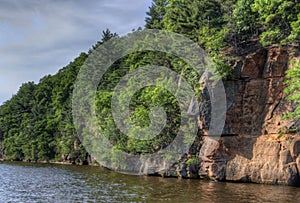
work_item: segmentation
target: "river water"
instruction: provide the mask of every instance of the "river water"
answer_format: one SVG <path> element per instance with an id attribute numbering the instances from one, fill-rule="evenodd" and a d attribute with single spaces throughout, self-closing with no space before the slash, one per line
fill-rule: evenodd
<path id="1" fill-rule="evenodd" d="M 170 178 L 134 176 L 116 173 L 99 167 L 62 165 L 37 164 L 4 162 L 0 164 L 0 202 L 103 202 L 204 202 L 300 202 L 300 188 L 295 187 L 249 184 L 228 183 L 197 180 Z"/>

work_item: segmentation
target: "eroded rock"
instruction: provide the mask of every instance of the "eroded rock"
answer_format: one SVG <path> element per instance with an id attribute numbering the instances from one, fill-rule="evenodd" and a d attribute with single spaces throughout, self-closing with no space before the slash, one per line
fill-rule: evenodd
<path id="1" fill-rule="evenodd" d="M 296 185 L 299 185 L 300 157 L 300 136 L 295 135 L 295 131 L 291 131 L 297 124 L 292 120 L 283 120 L 282 116 L 294 108 L 291 103 L 285 100 L 284 88 L 285 72 L 288 68 L 289 60 L 290 60 L 288 51 L 277 47 L 272 47 L 264 49 L 264 48 L 246 56 L 241 65 L 241 77 L 237 80 L 224 82 L 224 85 L 228 102 L 225 127 L 223 133 L 223 137 L 217 142 L 213 141 L 204 135 L 204 142 L 199 154 L 201 162 L 199 172 L 200 177 L 207 177 L 214 180 L 221 180 L 262 183 Z M 207 132 L 207 123 L 209 123 L 209 114 L 207 117 L 203 116 L 209 112 L 204 108 L 202 119 L 199 123 L 206 123 L 200 127 L 204 128 L 203 132 Z"/>
<path id="2" fill-rule="evenodd" d="M 299 155 L 296 160 L 293 160 L 289 149 L 282 146 L 284 145 L 289 146 L 293 142 L 291 138 L 299 140 L 298 136 L 286 136 L 283 141 L 276 138 L 271 139 L 266 135 L 257 137 L 241 135 L 240 136 L 230 137 L 222 137 L 219 142 L 220 144 L 215 152 L 215 155 L 208 161 L 203 160 L 202 167 L 206 170 L 201 171 L 202 178 L 206 174 L 210 179 L 223 181 L 250 182 L 272 184 L 278 184 L 295 185 L 299 184 L 299 177 L 298 168 L 300 164 L 300 160 Z"/>

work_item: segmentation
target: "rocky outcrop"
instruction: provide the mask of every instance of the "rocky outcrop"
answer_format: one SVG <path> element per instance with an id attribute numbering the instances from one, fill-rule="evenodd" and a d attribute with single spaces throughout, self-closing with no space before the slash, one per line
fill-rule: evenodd
<path id="1" fill-rule="evenodd" d="M 299 172 L 298 172 L 300 156 L 298 156 L 300 151 L 300 136 L 294 135 L 286 135 L 281 138 L 271 137 L 268 135 L 263 135 L 258 137 L 241 135 L 240 136 L 230 137 L 222 137 L 219 141 L 217 146 L 210 156 L 210 162 L 206 161 L 202 161 L 199 173 L 202 177 L 208 177 L 212 179 L 224 181 L 250 182 L 261 183 L 276 184 L 299 185 Z"/>
<path id="2" fill-rule="evenodd" d="M 283 121 L 282 118 L 283 114 L 291 110 L 291 104 L 284 100 L 284 77 L 289 61 L 289 57 L 288 52 L 275 47 L 276 48 L 262 49 L 245 57 L 240 73 L 238 81 L 229 81 L 225 82 L 226 93 L 229 92 L 234 92 L 234 94 L 227 94 L 228 101 L 233 100 L 232 104 L 227 111 L 225 133 L 223 134 L 244 134 L 248 135 L 275 134 L 288 125 L 292 121 Z"/>
<path id="3" fill-rule="evenodd" d="M 281 49 L 277 47 L 270 47 L 268 48 L 263 48 L 253 53 L 248 55 L 237 64 L 236 71 L 238 79 L 234 81 L 228 81 L 224 82 L 225 89 L 227 96 L 228 107 L 223 135 L 220 140 L 215 140 L 204 134 L 202 142 L 202 147 L 199 153 L 199 165 L 198 176 L 211 179 L 225 181 L 235 181 L 278 184 L 297 185 L 300 183 L 299 173 L 300 169 L 300 137 L 295 131 L 296 123 L 292 120 L 283 120 L 282 117 L 285 113 L 293 109 L 292 103 L 285 100 L 284 88 L 285 72 L 288 68 L 291 57 L 287 49 Z M 204 120 L 199 123 L 209 123 L 205 120 L 205 116 L 201 116 Z"/>

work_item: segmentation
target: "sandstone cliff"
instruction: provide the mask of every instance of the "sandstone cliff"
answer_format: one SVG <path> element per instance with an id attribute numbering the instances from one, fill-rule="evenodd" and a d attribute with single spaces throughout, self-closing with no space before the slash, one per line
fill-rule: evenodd
<path id="1" fill-rule="evenodd" d="M 299 124 L 292 120 L 282 120 L 282 116 L 293 108 L 292 103 L 285 100 L 284 88 L 285 72 L 289 67 L 289 60 L 300 55 L 296 48 L 282 48 L 274 47 L 262 48 L 252 53 L 247 55 L 238 62 L 235 68 L 238 80 L 232 81 L 228 81 L 224 82 L 228 105 L 225 127 L 221 139 L 217 141 L 208 137 L 204 134 L 202 138 L 201 149 L 199 153 L 199 164 L 197 169 L 192 171 L 193 174 L 198 173 L 199 176 L 217 180 L 280 184 L 297 185 L 300 183 L 300 138 L 295 129 Z M 201 123 L 208 123 L 204 118 Z M 208 128 L 206 124 L 201 127 Z"/>

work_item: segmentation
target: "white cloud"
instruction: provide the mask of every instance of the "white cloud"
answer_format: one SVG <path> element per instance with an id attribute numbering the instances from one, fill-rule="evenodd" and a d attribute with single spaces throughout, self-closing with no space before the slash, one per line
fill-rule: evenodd
<path id="1" fill-rule="evenodd" d="M 107 28 L 114 32 L 121 34 L 125 34 L 133 29 L 144 25 L 145 13 L 152 0 L 45 0 L 0 0 L 0 103 L 10 98 L 12 94 L 16 93 L 20 85 L 27 81 L 33 81 L 37 82 L 43 76 L 49 74 L 54 74 L 59 69 L 66 65 L 83 51 L 87 51 L 100 37 L 101 31 Z"/>

